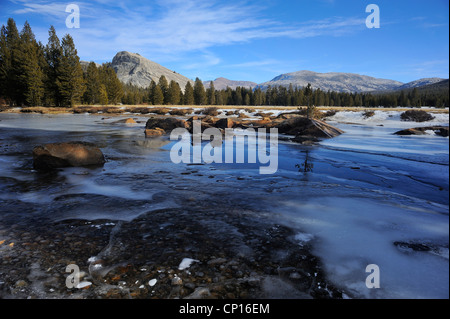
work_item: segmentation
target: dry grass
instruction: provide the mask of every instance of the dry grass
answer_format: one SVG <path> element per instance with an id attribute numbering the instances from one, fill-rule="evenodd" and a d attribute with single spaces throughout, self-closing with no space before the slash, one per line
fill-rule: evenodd
<path id="1" fill-rule="evenodd" d="M 49 114 L 55 114 L 72 113 L 72 109 L 68 108 L 52 107 L 25 107 L 27 108 L 17 109 L 17 112 L 26 113 L 30 113 Z"/>
<path id="2" fill-rule="evenodd" d="M 200 106 L 194 105 L 104 105 L 78 105 L 72 108 L 46 107 L 29 107 L 20 109 L 18 108 L 4 110 L 4 112 L 20 113 L 18 112 L 27 113 L 54 114 L 75 113 L 80 113 L 79 111 L 85 111 L 92 114 L 96 114 L 99 112 L 107 113 L 110 115 L 119 114 L 130 111 L 133 112 L 133 108 L 138 112 L 146 109 L 150 110 L 155 109 L 159 110 L 164 109 L 187 109 L 202 110 L 211 108 L 227 110 L 236 109 L 242 110 L 249 109 L 249 106 L 239 106 L 225 105 L 221 106 L 209 105 L 204 105 Z M 348 107 L 316 107 L 316 110 L 327 111 L 351 111 L 355 112 L 368 111 L 393 111 L 404 112 L 410 110 L 419 110 L 416 108 L 382 108 Z M 251 109 L 256 111 L 261 110 L 280 110 L 291 111 L 298 110 L 300 107 L 290 106 L 251 106 Z M 444 109 L 422 108 L 421 110 L 432 113 L 449 113 L 449 109 Z M 301 108 L 306 108 L 306 106 L 302 106 Z"/>
<path id="3" fill-rule="evenodd" d="M 197 109 L 214 108 L 227 110 L 228 109 L 240 109 L 244 110 L 250 108 L 256 110 L 296 110 L 300 107 L 294 106 L 259 106 L 229 105 L 204 105 L 200 106 L 196 105 L 127 105 L 124 107 L 131 108 L 145 107 L 152 108 L 186 108 Z M 330 110 L 343 111 L 352 111 L 356 112 L 365 111 L 392 111 L 405 112 L 403 111 L 418 109 L 416 108 L 393 108 L 371 107 L 344 107 L 330 106 L 328 107 L 316 107 L 316 109 L 326 111 Z M 422 110 L 429 112 L 440 113 L 449 113 L 448 109 L 423 108 Z M 124 106 L 119 106 L 108 106 L 111 107 L 122 107 Z M 302 106 L 299 108 L 305 108 L 308 106 Z"/>

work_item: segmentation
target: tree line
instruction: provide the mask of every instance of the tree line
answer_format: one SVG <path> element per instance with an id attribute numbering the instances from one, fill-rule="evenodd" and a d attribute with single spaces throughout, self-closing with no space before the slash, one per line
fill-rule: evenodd
<path id="1" fill-rule="evenodd" d="M 310 84 L 306 87 L 282 86 L 270 86 L 264 89 L 241 87 L 216 90 L 211 80 L 209 88 L 205 88 L 202 81 L 198 78 L 192 83 L 188 82 L 183 90 L 177 82 L 167 80 L 165 76 L 161 76 L 156 83 L 153 79 L 147 88 L 141 88 L 128 84 L 121 83 L 109 62 L 99 66 L 92 62 L 83 70 L 72 37 L 67 33 L 60 41 L 53 26 L 49 30 L 48 44 L 44 45 L 36 39 L 27 21 L 19 33 L 14 19 L 9 18 L 6 26 L 2 26 L 0 33 L 0 97 L 4 98 L 10 106 L 46 106 L 69 107 L 79 104 L 95 105 L 120 104 L 137 105 L 141 104 L 156 105 L 192 105 L 293 106 L 313 105 L 317 106 L 394 107 L 398 106 L 407 107 L 433 106 L 440 107 L 449 107 L 448 87 L 438 90 L 416 89 L 384 93 L 353 93 L 326 91 L 319 89 L 312 90 Z"/>
<path id="2" fill-rule="evenodd" d="M 6 25 L 3 25 L 0 31 L 0 94 L 10 106 L 46 106 L 69 107 L 79 103 L 102 104 L 115 104 L 120 103 L 123 95 L 123 87 L 114 70 L 107 63 L 97 68 L 94 62 L 90 64 L 84 73 L 72 38 L 68 33 L 60 40 L 57 35 L 54 27 L 50 26 L 48 42 L 45 46 L 36 40 L 29 23 L 25 22 L 20 33 L 14 20 L 9 18 Z"/>
<path id="3" fill-rule="evenodd" d="M 414 89 L 381 93 L 355 93 L 328 91 L 324 91 L 320 89 L 313 89 L 309 86 L 305 87 L 294 87 L 291 83 L 290 87 L 278 86 L 270 86 L 265 89 L 257 88 L 238 87 L 234 89 L 229 88 L 218 90 L 214 89 L 214 84 L 211 80 L 209 88 L 205 89 L 202 81 L 197 77 L 193 86 L 189 83 L 187 84 L 184 93 L 176 82 L 172 81 L 169 84 L 163 75 L 157 83 L 153 80 L 147 89 L 140 89 L 130 85 L 126 86 L 123 100 L 123 104 L 184 105 L 215 105 L 260 106 L 264 105 L 271 106 L 304 106 L 309 104 L 317 106 L 324 106 L 371 107 L 398 107 L 418 107 L 425 106 L 448 107 L 449 103 L 448 88 L 438 90 Z"/>

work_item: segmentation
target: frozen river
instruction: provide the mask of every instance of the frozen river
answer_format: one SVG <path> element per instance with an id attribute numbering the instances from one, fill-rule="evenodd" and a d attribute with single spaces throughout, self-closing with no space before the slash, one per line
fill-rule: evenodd
<path id="1" fill-rule="evenodd" d="M 19 242 L 17 229 L 26 229 L 39 222 L 42 226 L 78 220 L 95 222 L 101 220 L 112 224 L 133 222 L 149 212 L 182 208 L 200 202 L 209 210 L 237 211 L 287 227 L 293 231 L 292 241 L 301 247 L 307 245 L 323 265 L 326 279 L 342 290 L 344 298 L 449 298 L 449 139 L 431 135 L 402 137 L 392 134 L 399 129 L 423 125 L 399 120 L 399 112 L 377 112 L 372 119 L 364 119 L 358 112 L 340 112 L 327 121 L 346 132 L 339 137 L 322 141 L 319 145 L 307 146 L 281 141 L 278 146 L 278 172 L 272 175 L 260 175 L 256 164 L 173 164 L 170 160 L 169 151 L 174 143 L 165 138 L 145 139 L 143 132 L 146 117 L 133 116 L 140 123 L 132 126 L 117 122 L 117 117 L 103 119 L 101 115 L 60 115 L 0 114 L 0 243 L 0 268 L 0 289 L 6 297 L 13 294 L 7 280 L 13 280 L 16 285 L 18 278 L 4 275 L 11 263 L 4 256 L 26 262 L 32 259 L 36 265 L 38 256 L 29 251 L 14 254 L 14 247 L 6 244 Z M 107 159 L 105 166 L 97 169 L 67 168 L 52 176 L 43 176 L 33 170 L 31 152 L 34 146 L 47 143 L 79 140 L 94 143 L 100 147 Z M 366 265 L 379 266 L 380 287 L 371 289 L 366 286 Z M 38 295 L 45 298 L 51 297 L 49 290 L 34 283 L 33 270 L 22 271 L 34 290 L 44 289 Z M 448 114 L 442 114 L 426 125 L 448 125 Z M 206 226 L 220 232 L 222 221 L 216 219 L 216 224 Z M 20 273 L 24 263 L 16 263 L 16 272 Z M 282 297 L 300 297 L 286 293 Z M 166 220 L 168 224 L 176 221 Z M 246 234 L 236 233 L 238 237 Z"/>

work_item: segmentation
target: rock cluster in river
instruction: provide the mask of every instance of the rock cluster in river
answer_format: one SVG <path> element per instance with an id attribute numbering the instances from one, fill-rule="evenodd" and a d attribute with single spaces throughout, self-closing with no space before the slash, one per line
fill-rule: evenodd
<path id="1" fill-rule="evenodd" d="M 193 122 L 197 120 L 201 121 L 201 127 L 202 131 L 208 128 L 217 128 L 223 132 L 225 129 L 238 128 L 246 129 L 251 128 L 255 129 L 262 128 L 268 129 L 273 128 L 277 128 L 279 133 L 296 136 L 291 141 L 302 143 L 316 141 L 320 138 L 328 138 L 335 137 L 343 133 L 343 131 L 323 121 L 316 119 L 310 119 L 298 113 L 281 114 L 276 117 L 265 117 L 261 120 L 249 120 L 245 118 L 219 118 L 212 116 L 192 116 L 186 120 L 170 117 L 151 117 L 146 124 L 145 136 L 150 137 L 159 136 L 170 133 L 174 128 L 184 128 L 188 130 L 192 133 L 193 129 Z"/>

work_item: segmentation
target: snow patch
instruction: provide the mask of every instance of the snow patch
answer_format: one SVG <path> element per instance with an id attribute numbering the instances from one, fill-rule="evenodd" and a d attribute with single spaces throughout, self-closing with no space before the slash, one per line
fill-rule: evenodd
<path id="1" fill-rule="evenodd" d="M 92 285 L 92 283 L 88 281 L 82 281 L 84 282 L 80 282 L 76 287 L 76 288 L 81 289 L 88 287 Z"/>
<path id="2" fill-rule="evenodd" d="M 93 256 L 88 259 L 88 263 L 92 263 L 96 261 L 97 259 L 97 257 L 95 256 Z"/>
<path id="3" fill-rule="evenodd" d="M 179 270 L 183 270 L 189 268 L 193 262 L 199 262 L 199 261 L 194 259 L 188 258 L 184 258 L 181 263 L 180 263 L 178 268 Z"/>
<path id="4" fill-rule="evenodd" d="M 382 125 L 386 127 L 405 128 L 424 126 L 449 125 L 449 113 L 433 113 L 434 120 L 423 122 L 402 121 L 401 118 L 402 111 L 381 111 L 376 110 L 374 115 L 370 117 L 365 117 L 364 115 L 365 111 L 339 111 L 334 115 L 327 118 L 326 120 L 341 123 L 349 123 L 373 126 L 377 126 Z"/>
<path id="5" fill-rule="evenodd" d="M 294 239 L 298 241 L 302 244 L 311 241 L 313 239 L 313 235 L 312 234 L 304 233 L 297 233 L 294 237 Z"/>

